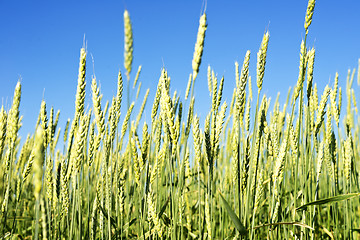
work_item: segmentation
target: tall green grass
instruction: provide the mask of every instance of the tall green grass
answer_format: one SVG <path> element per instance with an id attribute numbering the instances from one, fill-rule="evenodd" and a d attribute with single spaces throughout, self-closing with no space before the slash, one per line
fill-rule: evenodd
<path id="1" fill-rule="evenodd" d="M 201 16 L 194 54 L 193 66 L 185 96 L 170 91 L 170 75 L 162 68 L 154 100 L 148 104 L 149 89 L 142 99 L 138 99 L 141 86 L 141 65 L 134 79 L 130 78 L 133 55 L 133 37 L 129 12 L 124 12 L 125 46 L 124 54 L 128 93 L 124 94 L 122 72 L 118 74 L 116 95 L 111 102 L 103 103 L 95 75 L 91 82 L 93 107 L 87 111 L 84 107 L 86 79 L 86 51 L 83 47 L 80 52 L 79 72 L 74 117 L 66 122 L 62 136 L 59 125 L 59 113 L 42 102 L 34 134 L 30 135 L 21 144 L 18 132 L 23 120 L 19 112 L 21 93 L 21 82 L 16 85 L 12 106 L 7 110 L 3 105 L 0 111 L 0 196 L 1 210 L 0 239 L 222 239 L 360 239 L 359 138 L 360 123 L 353 84 L 356 70 L 348 72 L 344 100 L 337 73 L 332 85 L 319 90 L 313 78 L 315 50 L 307 47 L 306 41 L 316 1 L 310 0 L 305 17 L 305 37 L 300 46 L 299 76 L 295 86 L 288 94 L 286 102 L 280 103 L 277 98 L 274 103 L 261 92 L 265 71 L 269 33 L 265 33 L 257 54 L 256 79 L 257 95 L 253 98 L 249 67 L 250 51 L 246 53 L 242 67 L 235 63 L 235 87 L 231 102 L 222 101 L 224 78 L 218 79 L 213 69 L 209 66 L 207 78 L 211 100 L 209 113 L 203 118 L 198 117 L 194 105 L 194 84 L 200 67 L 207 25 L 205 13 Z M 147 104 L 151 109 L 151 123 L 141 119 Z M 119 112 L 126 96 L 127 112 Z M 360 72 L 358 68 L 356 84 L 360 85 Z M 134 106 L 140 106 L 139 112 L 134 112 Z"/>

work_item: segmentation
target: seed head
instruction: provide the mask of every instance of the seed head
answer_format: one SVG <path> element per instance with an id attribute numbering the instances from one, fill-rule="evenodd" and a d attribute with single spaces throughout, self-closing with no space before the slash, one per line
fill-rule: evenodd
<path id="1" fill-rule="evenodd" d="M 269 32 L 266 32 L 263 37 L 261 45 L 259 50 L 257 54 L 257 85 L 259 89 L 260 91 L 262 87 L 262 86 L 265 69 L 266 60 L 267 52 L 269 37 Z"/>
<path id="2" fill-rule="evenodd" d="M 78 82 L 76 95 L 75 108 L 75 116 L 77 120 L 84 114 L 84 110 L 85 92 L 85 88 L 86 84 L 85 80 L 86 68 L 86 52 L 85 48 L 81 48 L 80 53 L 80 58 L 78 74 Z"/>
<path id="3" fill-rule="evenodd" d="M 206 19 L 206 14 L 204 13 L 200 18 L 198 31 L 193 58 L 192 62 L 193 74 L 193 79 L 196 79 L 197 75 L 199 71 L 199 67 L 201 63 L 201 60 L 203 52 L 204 45 L 205 33 L 207 28 Z"/>
<path id="4" fill-rule="evenodd" d="M 132 68 L 133 54 L 133 38 L 132 27 L 128 11 L 126 9 L 124 12 L 124 44 L 125 42 L 124 49 L 124 66 L 127 71 L 127 78 L 129 79 Z"/>
<path id="5" fill-rule="evenodd" d="M 309 0 L 307 8 L 305 20 L 304 27 L 306 31 L 306 35 L 308 33 L 308 29 L 311 24 L 314 11 L 315 5 L 315 0 Z"/>

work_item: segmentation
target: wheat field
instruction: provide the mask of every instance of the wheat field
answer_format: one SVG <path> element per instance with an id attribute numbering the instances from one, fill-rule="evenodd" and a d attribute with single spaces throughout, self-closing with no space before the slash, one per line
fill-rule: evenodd
<path id="1" fill-rule="evenodd" d="M 165 69 L 160 70 L 157 88 L 147 90 L 143 98 L 139 98 L 141 83 L 141 65 L 133 79 L 129 75 L 133 69 L 133 33 L 129 11 L 124 11 L 124 73 L 119 71 L 116 85 L 117 91 L 110 102 L 103 103 L 98 81 L 95 76 L 91 80 L 85 78 L 88 58 L 86 49 L 81 47 L 74 116 L 65 123 L 58 123 L 60 113 L 42 101 L 34 132 L 23 139 L 18 133 L 23 121 L 19 108 L 21 101 L 21 82 L 17 83 L 10 109 L 2 106 L 0 112 L 0 239 L 302 239 L 360 239 L 360 121 L 354 84 L 360 85 L 360 59 L 358 69 L 348 71 L 345 90 L 340 87 L 338 73 L 324 89 L 318 89 L 314 74 L 315 49 L 308 47 L 306 41 L 315 7 L 315 0 L 309 0 L 304 23 L 304 38 L 300 46 L 299 73 L 297 81 L 289 91 L 285 102 L 273 101 L 261 92 L 265 72 L 267 51 L 270 34 L 265 32 L 256 55 L 246 52 L 243 63 L 235 63 L 235 84 L 231 102 L 223 101 L 224 76 L 219 80 L 213 68 L 207 67 L 208 88 L 211 100 L 206 118 L 200 116 L 195 108 L 194 85 L 200 69 L 207 27 L 206 12 L 200 17 L 190 75 L 185 93 L 182 97 L 175 91 L 171 92 L 171 76 Z M 256 72 L 256 86 L 252 86 L 249 74 L 250 57 L 257 59 Z M 93 100 L 90 108 L 84 107 L 85 97 Z M 91 95 L 86 97 L 85 84 L 91 84 Z M 150 90 L 156 93 L 154 99 L 148 99 Z M 149 119 L 144 118 L 145 110 L 150 108 Z M 127 112 L 120 112 L 121 105 L 126 105 Z"/>

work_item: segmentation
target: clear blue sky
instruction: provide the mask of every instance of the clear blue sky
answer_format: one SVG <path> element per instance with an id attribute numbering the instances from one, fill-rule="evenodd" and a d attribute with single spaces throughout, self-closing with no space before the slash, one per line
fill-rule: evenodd
<path id="1" fill-rule="evenodd" d="M 177 90 L 184 96 L 188 75 L 192 72 L 191 63 L 203 0 L 168 1 L 144 1 L 98 1 L 17 1 L 1 0 L 0 5 L 0 95 L 2 103 L 9 108 L 16 83 L 21 76 L 22 90 L 21 113 L 24 117 L 21 136 L 33 131 L 42 98 L 46 100 L 48 108 L 53 107 L 61 110 L 60 126 L 63 130 L 67 118 L 73 118 L 80 48 L 86 35 L 88 56 L 86 105 L 91 107 L 91 76 L 94 72 L 92 67 L 90 53 L 94 58 L 96 75 L 101 84 L 101 90 L 104 95 L 104 101 L 110 99 L 116 92 L 117 73 L 120 68 L 125 76 L 123 64 L 123 13 L 126 6 L 129 11 L 133 26 L 134 42 L 134 57 L 132 77 L 136 74 L 137 67 L 141 64 L 143 68 L 140 79 L 143 85 L 138 108 L 146 89 L 150 87 L 150 93 L 147 113 L 148 117 L 161 69 L 164 65 L 172 79 L 171 91 Z M 203 58 L 195 88 L 196 110 L 204 120 L 210 101 L 207 89 L 206 70 L 210 63 L 220 79 L 223 74 L 225 78 L 224 99 L 230 102 L 234 83 L 234 61 L 242 63 L 246 50 L 251 50 L 250 74 L 253 78 L 253 88 L 255 88 L 256 64 L 256 56 L 264 31 L 269 30 L 270 38 L 263 92 L 275 99 L 277 92 L 281 92 L 284 101 L 289 87 L 296 84 L 298 73 L 300 43 L 304 36 L 303 24 L 308 0 L 290 1 L 286 0 L 272 1 L 237 1 L 233 0 L 217 1 L 208 0 L 206 9 L 208 22 Z M 356 0 L 320 0 L 316 2 L 315 12 L 308 39 L 308 46 L 316 47 L 316 54 L 314 80 L 319 84 L 320 92 L 331 79 L 331 85 L 336 71 L 340 73 L 340 85 L 344 86 L 348 68 L 356 68 L 360 54 L 360 1 Z"/>

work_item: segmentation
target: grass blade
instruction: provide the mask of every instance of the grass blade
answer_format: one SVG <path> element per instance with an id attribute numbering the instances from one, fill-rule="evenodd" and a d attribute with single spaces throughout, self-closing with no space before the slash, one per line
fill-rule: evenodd
<path id="1" fill-rule="evenodd" d="M 360 193 L 349 193 L 351 194 L 347 194 L 339 195 L 337 196 L 324 199 L 311 202 L 301 206 L 295 209 L 298 210 L 305 210 L 308 206 L 317 205 L 321 205 L 330 203 L 335 202 L 337 202 L 350 199 L 355 197 L 360 196 Z"/>
<path id="2" fill-rule="evenodd" d="M 223 205 L 227 211 L 237 230 L 239 231 L 240 235 L 246 235 L 247 232 L 245 228 L 242 224 L 240 220 L 233 210 L 232 209 L 226 200 L 225 200 L 220 191 L 219 190 L 220 196 L 222 200 Z"/>
<path id="3" fill-rule="evenodd" d="M 265 224 L 254 227 L 254 230 L 264 227 L 272 226 L 285 225 L 289 225 L 302 227 L 307 228 L 311 230 L 315 230 L 310 226 L 300 222 L 279 222 L 277 223 Z"/>

